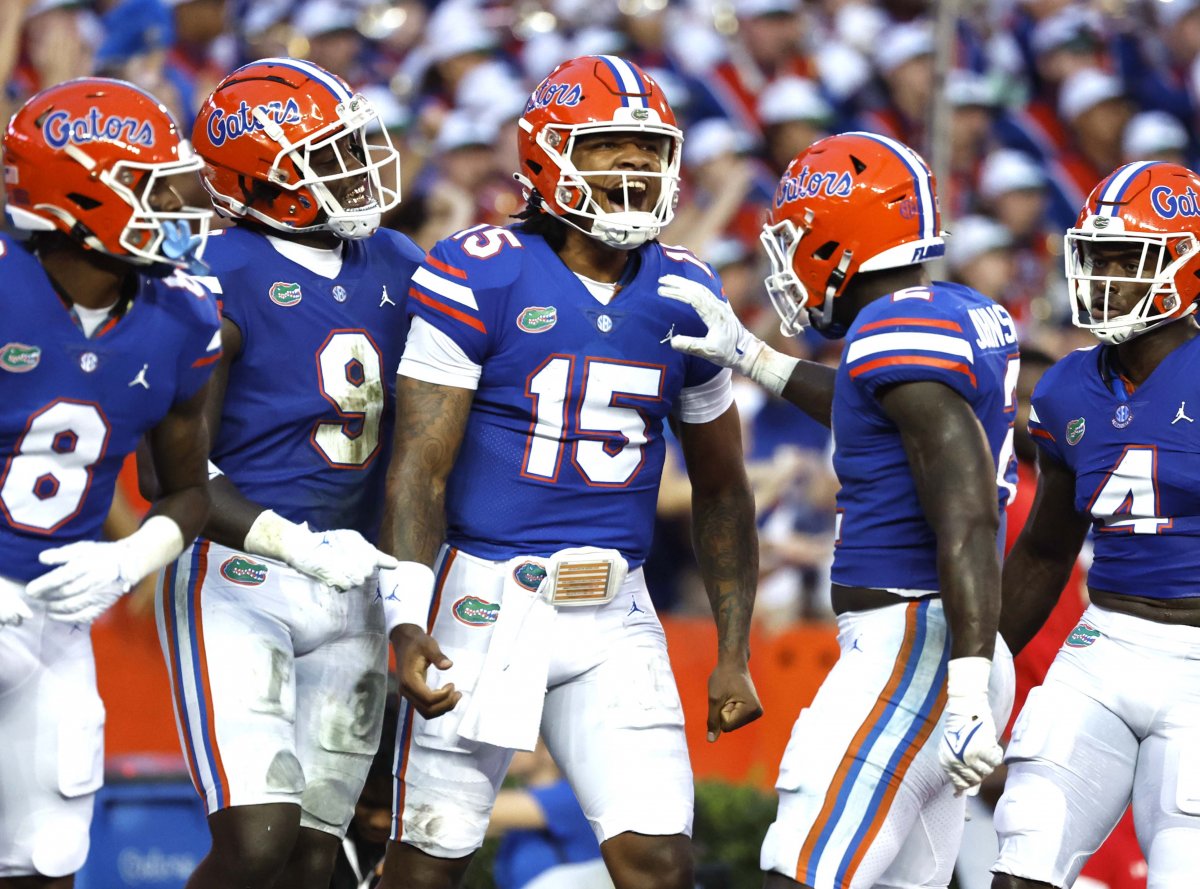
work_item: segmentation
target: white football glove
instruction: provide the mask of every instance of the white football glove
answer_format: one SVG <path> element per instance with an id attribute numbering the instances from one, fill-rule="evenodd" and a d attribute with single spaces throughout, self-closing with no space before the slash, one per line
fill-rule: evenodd
<path id="1" fill-rule="evenodd" d="M 1003 760 L 1003 752 L 997 740 L 998 736 L 988 697 L 988 685 L 992 661 L 981 657 L 952 659 L 948 665 L 948 692 L 945 710 L 945 730 L 939 749 L 939 762 L 954 784 L 956 795 L 963 792 L 972 795 L 978 793 L 980 784 Z"/>
<path id="2" fill-rule="evenodd" d="M 373 546 L 357 531 L 345 529 L 322 532 L 309 531 L 307 524 L 293 523 L 268 510 L 258 516 L 246 537 L 244 548 L 248 552 L 276 559 L 340 592 L 362 585 L 380 568 L 392 568 L 398 564 L 396 559 Z"/>
<path id="3" fill-rule="evenodd" d="M 702 283 L 676 275 L 666 275 L 659 278 L 658 295 L 691 305 L 709 330 L 703 338 L 672 334 L 670 344 L 675 350 L 700 357 L 720 366 L 731 368 L 761 384 L 776 394 L 781 394 L 798 360 L 784 355 L 769 347 L 744 327 L 727 301 L 722 300 Z"/>
<path id="4" fill-rule="evenodd" d="M 6 581 L 0 581 L 0 628 L 7 626 L 18 626 L 26 619 L 32 619 L 32 612 L 21 591 L 23 586 Z"/>
<path id="5" fill-rule="evenodd" d="M 74 623 L 91 623 L 143 578 L 176 558 L 184 548 L 182 532 L 175 520 L 163 515 L 149 517 L 134 534 L 114 542 L 84 541 L 42 551 L 38 558 L 42 564 L 59 566 L 27 584 L 26 596 L 44 601 L 49 618 Z"/>
<path id="6" fill-rule="evenodd" d="M 60 566 L 31 581 L 26 588 L 27 596 L 44 601 L 49 618 L 65 622 L 88 623 L 96 619 L 130 589 L 139 578 L 134 576 L 134 555 L 124 540 L 113 542 L 84 541 L 42 551 L 38 556 L 41 564 Z"/>

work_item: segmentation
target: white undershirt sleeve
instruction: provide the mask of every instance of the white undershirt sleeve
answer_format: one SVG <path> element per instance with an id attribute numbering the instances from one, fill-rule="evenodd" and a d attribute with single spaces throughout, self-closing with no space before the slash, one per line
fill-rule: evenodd
<path id="1" fill-rule="evenodd" d="M 734 400 L 732 384 L 732 371 L 726 367 L 708 381 L 697 386 L 685 388 L 681 391 L 678 409 L 679 418 L 683 423 L 698 424 L 707 423 L 721 416 L 730 406 Z"/>
<path id="2" fill-rule="evenodd" d="M 478 388 L 482 367 L 470 359 L 456 342 L 443 332 L 420 317 L 413 317 L 402 358 L 398 370 L 399 374 L 424 382 L 474 390 Z"/>

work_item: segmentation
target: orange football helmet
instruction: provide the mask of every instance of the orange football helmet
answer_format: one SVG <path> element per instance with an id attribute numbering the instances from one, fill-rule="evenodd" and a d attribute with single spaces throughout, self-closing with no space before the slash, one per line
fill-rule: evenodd
<path id="1" fill-rule="evenodd" d="M 677 201 L 683 135 L 661 88 L 636 65 L 613 55 L 577 57 L 558 66 L 533 92 L 519 121 L 518 146 L 520 169 L 515 178 L 525 187 L 527 199 L 534 192 L 545 210 L 609 246 L 631 250 L 654 238 L 672 219 Z M 606 170 L 581 170 L 573 163 L 572 154 L 578 139 L 594 133 L 644 133 L 666 137 L 658 171 Z M 625 210 L 607 213 L 596 203 L 588 178 L 619 179 Z M 646 189 L 646 181 L 656 179 L 660 184 L 658 196 L 650 210 L 631 209 L 630 191 Z M 574 221 L 572 217 L 590 221 L 590 229 Z"/>
<path id="2" fill-rule="evenodd" d="M 773 268 L 765 283 L 785 335 L 794 335 L 809 323 L 828 336 L 841 336 L 846 329 L 833 323 L 834 302 L 855 274 L 915 264 L 942 255 L 945 250 L 934 178 L 927 164 L 913 149 L 887 137 L 867 132 L 849 132 L 818 140 L 794 158 L 781 179 L 760 238 Z"/>
<path id="3" fill-rule="evenodd" d="M 192 133 L 197 152 L 204 158 L 203 181 L 220 212 L 236 218 L 249 217 L 280 231 L 294 233 L 324 230 L 347 240 L 369 236 L 379 227 L 381 215 L 399 202 L 399 157 L 368 98 L 352 92 L 342 79 L 309 61 L 285 58 L 267 58 L 243 66 L 225 77 L 203 104 Z M 378 144 L 366 142 L 367 131 L 378 125 Z M 384 168 L 391 168 L 387 186 L 380 177 Z"/>
<path id="4" fill-rule="evenodd" d="M 29 99 L 10 121 L 3 139 L 7 210 L 16 228 L 32 231 L 62 231 L 86 247 L 140 265 L 163 263 L 186 269 L 202 254 L 212 210 L 183 206 L 164 179 L 197 172 L 202 165 L 165 107 L 149 94 L 127 82 L 104 78 L 79 78 L 48 88 Z"/>
<path id="5" fill-rule="evenodd" d="M 1073 227 L 1065 235 L 1066 274 L 1075 311 L 1073 319 L 1076 326 L 1088 330 L 1105 343 L 1116 344 L 1196 312 L 1200 288 L 1200 176 L 1185 167 L 1165 162 L 1140 162 L 1123 165 L 1095 186 Z M 1110 300 L 1124 289 L 1139 294 L 1133 305 L 1119 315 L 1110 317 Z M 1118 301 L 1123 304 L 1129 301 L 1123 296 Z"/>

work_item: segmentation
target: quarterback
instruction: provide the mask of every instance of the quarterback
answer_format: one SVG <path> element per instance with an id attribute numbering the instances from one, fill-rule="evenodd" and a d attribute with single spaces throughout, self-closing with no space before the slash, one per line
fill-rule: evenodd
<path id="1" fill-rule="evenodd" d="M 711 269 L 688 251 L 656 242 L 675 205 L 682 136 L 659 86 L 635 65 L 614 56 L 587 56 L 559 65 L 531 96 L 518 126 L 519 174 L 530 200 L 522 223 L 506 228 L 479 226 L 437 244 L 412 279 L 413 320 L 400 370 L 395 451 L 389 473 L 383 544 L 402 564 L 381 574 L 381 584 L 401 600 L 389 619 L 407 706 L 398 732 L 396 804 L 383 885 L 431 889 L 457 885 L 484 834 L 497 790 L 515 749 L 532 750 L 540 733 L 575 790 L 618 888 L 690 889 L 693 791 L 682 713 L 660 626 L 641 571 L 650 542 L 669 422 L 680 440 L 693 486 L 694 540 L 718 628 L 717 664 L 709 682 L 709 738 L 741 727 L 762 712 L 747 668 L 749 623 L 758 566 L 753 512 L 728 370 L 670 349 L 670 332 L 701 332 L 693 313 L 657 298 L 658 278 L 677 273 L 720 300 L 721 284 Z"/>

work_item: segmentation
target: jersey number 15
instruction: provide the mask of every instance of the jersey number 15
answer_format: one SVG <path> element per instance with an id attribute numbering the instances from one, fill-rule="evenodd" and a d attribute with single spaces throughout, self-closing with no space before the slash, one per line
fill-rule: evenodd
<path id="1" fill-rule="evenodd" d="M 665 368 L 657 365 L 583 357 L 582 394 L 572 400 L 576 356 L 550 355 L 527 379 L 526 396 L 534 402 L 534 420 L 527 440 L 521 475 L 548 481 L 557 481 L 567 440 L 575 438 L 570 458 L 587 484 L 598 487 L 625 487 L 632 481 L 645 461 L 648 422 L 638 404 L 661 401 Z"/>

